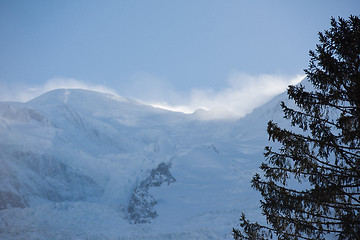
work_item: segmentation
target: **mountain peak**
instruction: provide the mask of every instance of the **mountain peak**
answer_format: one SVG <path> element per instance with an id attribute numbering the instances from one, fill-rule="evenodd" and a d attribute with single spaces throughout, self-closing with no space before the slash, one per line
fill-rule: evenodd
<path id="1" fill-rule="evenodd" d="M 66 104 L 73 101 L 76 102 L 86 102 L 90 100 L 93 102 L 99 100 L 103 101 L 108 99 L 115 100 L 119 102 L 128 102 L 129 100 L 125 98 L 108 93 L 99 92 L 91 90 L 79 89 L 56 89 L 47 92 L 27 102 L 31 104 L 62 103 Z"/>
<path id="2" fill-rule="evenodd" d="M 234 121 L 204 121 L 199 117 L 210 113 L 201 110 L 189 115 L 157 108 L 110 94 L 80 89 L 58 89 L 48 92 L 26 103 L 17 104 L 13 103 L 0 104 L 0 208 L 7 208 L 0 211 L 0 226 L 11 226 L 9 232 L 0 232 L 0 238 L 9 239 L 13 233 L 16 238 L 28 236 L 30 229 L 39 229 L 32 239 L 46 239 L 58 232 L 61 240 L 69 237 L 65 234 L 87 238 L 112 238 L 129 234 L 128 239 L 142 239 L 149 236 L 155 239 L 199 239 L 199 231 L 213 232 L 212 238 L 219 239 L 230 232 L 244 208 L 257 212 L 257 198 L 253 196 L 248 182 L 262 160 L 262 152 L 265 141 L 265 120 L 270 116 L 281 118 L 270 106 L 257 109 L 251 116 Z M 126 218 L 140 219 L 151 215 L 145 229 L 141 224 L 133 225 Z M 159 184 L 164 174 L 172 184 Z M 135 202 L 136 211 L 129 210 L 130 202 Z M 171 164 L 171 176 L 165 171 Z M 150 183 L 160 187 L 146 187 Z M 27 207 L 24 209 L 11 209 L 14 207 Z"/>

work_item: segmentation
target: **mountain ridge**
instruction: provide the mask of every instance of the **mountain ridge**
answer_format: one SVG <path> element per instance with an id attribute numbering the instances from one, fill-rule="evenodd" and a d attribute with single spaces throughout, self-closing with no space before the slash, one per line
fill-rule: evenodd
<path id="1" fill-rule="evenodd" d="M 29 239 L 47 239 L 50 235 L 55 239 L 74 238 L 80 234 L 81 238 L 107 239 L 166 239 L 171 236 L 177 239 L 212 239 L 231 238 L 231 229 L 236 223 L 241 211 L 249 211 L 260 215 L 257 206 L 258 195 L 251 190 L 249 181 L 262 160 L 262 150 L 267 139 L 264 125 L 268 116 L 273 116 L 279 119 L 280 107 L 274 107 L 284 96 L 277 97 L 245 117 L 237 120 L 224 120 L 204 121 L 191 114 L 184 114 L 151 107 L 135 101 L 107 94 L 84 90 L 60 89 L 46 93 L 26 103 L 0 103 L 0 163 L 4 167 L 0 179 L 0 229 L 0 237 L 7 239 L 15 239 L 19 236 L 29 236 Z M 154 198 L 148 203 L 153 207 L 148 212 L 157 212 L 156 217 L 147 220 L 142 224 L 133 224 L 127 220 L 129 216 L 128 209 L 131 202 L 148 204 L 139 198 L 139 194 L 145 198 Z M 163 163 L 170 167 L 169 172 L 177 182 L 155 188 L 146 188 L 145 192 L 136 189 Z M 109 224 L 108 228 L 94 230 L 94 221 Z M 75 218 L 81 222 L 78 230 L 71 228 L 64 220 L 74 224 Z M 206 229 L 212 232 L 209 236 L 200 236 L 199 232 Z M 75 215 L 89 216 L 89 219 L 78 219 Z M 119 224 L 111 223 L 103 219 L 115 219 Z M 63 209 L 73 208 L 72 214 Z M 47 222 L 46 228 L 42 227 L 43 221 Z M 56 237 L 53 232 L 63 232 Z M 131 200 L 136 192 L 136 200 Z M 134 206 L 139 211 L 144 208 Z M 44 214 L 35 214 L 36 210 Z M 100 215 L 93 215 L 94 211 Z"/>

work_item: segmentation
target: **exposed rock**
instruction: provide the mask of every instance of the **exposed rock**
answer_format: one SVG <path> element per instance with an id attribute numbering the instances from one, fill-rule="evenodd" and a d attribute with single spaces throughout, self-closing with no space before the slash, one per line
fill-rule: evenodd
<path id="1" fill-rule="evenodd" d="M 171 174 L 169 170 L 169 167 L 163 162 L 159 164 L 157 168 L 152 170 L 149 177 L 143 181 L 141 182 L 139 186 L 143 188 L 147 188 L 155 186 L 157 186 L 157 187 L 164 183 L 167 183 L 168 185 L 171 183 L 175 182 L 176 180 Z"/>
<path id="2" fill-rule="evenodd" d="M 8 208 L 13 208 L 18 207 L 22 208 L 26 207 L 26 203 L 24 203 L 24 200 L 23 200 L 18 196 L 13 193 L 9 192 L 0 192 L 0 210 Z"/>
<path id="3" fill-rule="evenodd" d="M 6 157 L 0 154 L 0 163 L 2 167 L 0 170 L 0 209 L 19 207 L 27 207 L 32 198 L 37 198 L 44 199 L 56 202 L 69 201 L 74 201 L 86 199 L 87 197 L 98 196 L 103 193 L 103 189 L 91 178 L 79 171 L 74 169 L 58 160 L 58 159 L 49 155 L 38 154 L 30 151 L 10 150 L 6 153 Z M 7 151 L 4 147 L 0 145 L 0 150 Z"/>
<path id="4" fill-rule="evenodd" d="M 150 187 L 158 187 L 165 183 L 169 184 L 175 182 L 176 180 L 171 174 L 168 166 L 164 163 L 160 163 L 157 168 L 152 170 L 149 177 L 140 183 L 134 190 L 131 197 L 128 207 L 129 220 L 133 223 L 145 223 L 156 217 L 158 215 L 154 209 L 156 202 L 154 198 L 149 192 Z"/>

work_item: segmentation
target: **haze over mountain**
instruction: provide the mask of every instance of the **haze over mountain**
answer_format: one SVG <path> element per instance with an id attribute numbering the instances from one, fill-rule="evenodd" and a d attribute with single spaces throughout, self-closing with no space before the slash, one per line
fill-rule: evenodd
<path id="1" fill-rule="evenodd" d="M 203 112 L 199 111 L 192 114 L 185 114 L 152 107 L 132 100 L 108 94 L 78 89 L 58 89 L 46 93 L 26 103 L 12 102 L 0 102 L 0 109 L 0 233 L 0 239 L 231 239 L 231 230 L 237 223 L 242 211 L 255 219 L 261 218 L 258 206 L 259 195 L 250 188 L 250 179 L 263 160 L 263 147 L 267 145 L 266 122 L 271 119 L 282 123 L 282 114 L 279 104 L 281 100 L 288 101 L 285 92 L 243 118 L 236 120 L 203 120 Z"/>

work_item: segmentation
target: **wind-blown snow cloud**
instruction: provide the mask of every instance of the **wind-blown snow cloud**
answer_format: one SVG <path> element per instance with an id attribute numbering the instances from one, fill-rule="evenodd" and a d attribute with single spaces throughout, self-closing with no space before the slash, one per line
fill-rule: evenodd
<path id="1" fill-rule="evenodd" d="M 77 79 L 71 78 L 58 77 L 48 80 L 43 86 L 36 86 L 14 85 L 2 85 L 0 89 L 0 101 L 14 101 L 25 102 L 30 100 L 46 92 L 56 89 L 83 89 L 96 91 L 101 92 L 111 93 L 117 95 L 117 93 L 112 89 L 101 85 L 97 85 L 89 84 Z"/>
<path id="2" fill-rule="evenodd" d="M 304 75 L 289 76 L 268 74 L 254 75 L 238 72 L 234 72 L 229 76 L 226 87 L 218 90 L 210 89 L 193 89 L 187 93 L 176 91 L 165 81 L 147 74 L 142 74 L 135 79 L 129 86 L 124 86 L 123 94 L 127 97 L 131 97 L 137 99 L 141 102 L 160 108 L 187 113 L 192 113 L 198 110 L 203 110 L 197 112 L 199 118 L 206 120 L 215 119 L 240 118 L 251 112 L 255 108 L 269 101 L 272 97 L 285 91 L 288 85 L 298 83 L 304 79 Z M 77 88 L 109 93 L 118 95 L 115 90 L 101 85 L 92 85 L 76 79 L 59 77 L 48 80 L 43 86 L 29 87 L 17 85 L 9 86 L 0 86 L 0 101 L 16 101 L 25 102 L 48 91 L 61 88 L 70 89 Z"/>
<path id="3" fill-rule="evenodd" d="M 175 111 L 180 111 L 190 113 L 195 111 L 198 109 L 205 109 L 207 112 L 201 116 L 208 119 L 216 119 L 235 118 L 242 117 L 251 112 L 255 108 L 269 101 L 272 97 L 285 91 L 288 85 L 299 83 L 306 76 L 302 75 L 291 76 L 264 74 L 254 76 L 245 73 L 235 72 L 228 78 L 228 86 L 220 90 L 208 89 L 195 89 L 190 93 L 190 97 L 182 103 L 171 105 L 165 102 L 152 102 L 152 106 L 160 107 Z"/>

